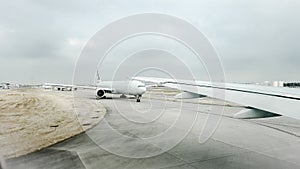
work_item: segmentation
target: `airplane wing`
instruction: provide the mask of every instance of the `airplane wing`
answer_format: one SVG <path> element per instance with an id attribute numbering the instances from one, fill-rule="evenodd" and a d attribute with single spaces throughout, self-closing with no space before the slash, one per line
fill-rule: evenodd
<path id="1" fill-rule="evenodd" d="M 135 77 L 132 79 L 139 80 L 145 82 L 150 82 L 158 84 L 164 86 L 177 89 L 183 91 L 183 95 L 193 98 L 197 96 L 201 97 L 206 96 L 227 101 L 237 103 L 246 106 L 250 109 L 243 110 L 233 117 L 246 119 L 251 118 L 259 118 L 276 116 L 281 115 L 297 119 L 300 119 L 300 90 L 292 88 L 285 88 L 265 86 L 260 86 L 244 84 L 226 83 L 214 83 L 201 81 L 183 80 L 178 80 L 162 78 L 142 77 Z"/>
<path id="2" fill-rule="evenodd" d="M 82 89 L 97 90 L 97 91 L 101 90 L 105 92 L 106 93 L 114 93 L 115 91 L 115 89 L 106 87 L 102 87 L 91 85 L 78 85 L 62 84 L 46 83 L 42 86 L 45 88 L 57 88 L 59 90 L 66 90 L 70 91 L 73 90 Z"/>
<path id="3" fill-rule="evenodd" d="M 62 84 L 46 83 L 42 86 L 46 87 L 50 86 L 48 87 L 64 88 L 71 88 L 76 89 L 74 88 L 78 89 L 76 88 L 89 89 L 96 90 L 97 88 L 96 86 L 78 85 Z"/>

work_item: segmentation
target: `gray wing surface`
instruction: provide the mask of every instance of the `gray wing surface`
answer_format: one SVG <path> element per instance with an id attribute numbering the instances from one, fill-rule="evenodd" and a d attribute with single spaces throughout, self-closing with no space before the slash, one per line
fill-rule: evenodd
<path id="1" fill-rule="evenodd" d="M 140 80 L 140 81 L 156 83 L 168 87 L 178 89 L 182 91 L 193 93 L 223 100 L 240 104 L 248 107 L 255 110 L 260 110 L 254 113 L 266 112 L 276 115 L 281 115 L 297 119 L 300 119 L 300 89 L 278 87 L 262 86 L 250 85 L 246 84 L 224 83 L 214 83 L 202 81 L 182 80 L 167 79 L 163 78 L 141 77 L 134 77 L 135 80 Z"/>

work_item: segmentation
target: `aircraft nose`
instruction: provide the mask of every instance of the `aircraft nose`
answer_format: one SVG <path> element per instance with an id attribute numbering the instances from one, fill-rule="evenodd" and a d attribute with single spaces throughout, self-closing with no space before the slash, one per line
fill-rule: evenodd
<path id="1" fill-rule="evenodd" d="M 142 87 L 141 89 L 142 93 L 145 93 L 147 89 L 145 88 L 147 87 Z"/>

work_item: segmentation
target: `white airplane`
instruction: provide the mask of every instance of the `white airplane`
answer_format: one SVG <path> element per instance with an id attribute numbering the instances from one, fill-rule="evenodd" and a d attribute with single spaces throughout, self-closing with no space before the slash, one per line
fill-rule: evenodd
<path id="1" fill-rule="evenodd" d="M 96 89 L 96 97 L 99 98 L 105 98 L 105 94 L 107 93 L 116 94 L 121 94 L 121 97 L 125 97 L 125 95 L 133 95 L 136 97 L 136 101 L 139 102 L 140 102 L 140 97 L 146 92 L 146 88 L 145 84 L 139 81 L 135 80 L 129 80 L 127 81 L 102 81 L 98 82 Z"/>
<path id="2" fill-rule="evenodd" d="M 144 82 L 150 82 L 158 84 L 167 87 L 178 89 L 184 92 L 177 95 L 176 98 L 189 98 L 206 97 L 206 96 L 231 102 L 246 106 L 248 109 L 242 110 L 234 115 L 235 118 L 248 119 L 254 118 L 258 118 L 271 117 L 281 115 L 297 119 L 300 119 L 300 89 L 278 87 L 262 86 L 240 84 L 228 83 L 220 83 L 186 80 L 178 80 L 162 78 L 142 77 L 134 77 L 131 79 L 138 80 Z"/>
<path id="3" fill-rule="evenodd" d="M 96 85 L 92 86 L 92 85 L 88 86 L 76 85 L 56 84 L 50 83 L 46 83 L 43 85 L 45 89 L 51 87 L 52 89 L 56 89 L 61 91 L 65 91 L 65 90 L 69 91 L 76 90 L 79 88 L 87 89 L 91 89 L 96 91 L 95 94 L 98 99 L 102 98 L 106 98 L 106 94 L 108 93 L 113 94 L 121 94 L 122 99 L 123 98 L 127 96 L 125 95 L 131 95 L 135 96 L 137 102 L 140 102 L 140 99 L 145 92 L 146 92 L 146 88 L 145 84 L 141 82 L 136 80 L 118 81 L 101 81 L 101 80 L 98 73 L 97 72 L 97 77 L 98 77 Z"/>

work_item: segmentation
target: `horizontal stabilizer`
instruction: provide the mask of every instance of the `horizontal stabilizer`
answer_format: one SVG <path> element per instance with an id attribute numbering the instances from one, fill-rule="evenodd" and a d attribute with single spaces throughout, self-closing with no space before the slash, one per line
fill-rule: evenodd
<path id="1" fill-rule="evenodd" d="M 241 119 L 247 119 L 264 118 L 271 117 L 280 116 L 280 115 L 273 113 L 261 110 L 255 109 L 249 108 L 251 109 L 246 109 L 242 110 L 234 115 L 234 118 Z"/>
<path id="2" fill-rule="evenodd" d="M 195 93 L 187 92 L 182 92 L 178 94 L 175 96 L 175 99 L 186 99 L 197 98 L 206 97 L 206 96 Z"/>

